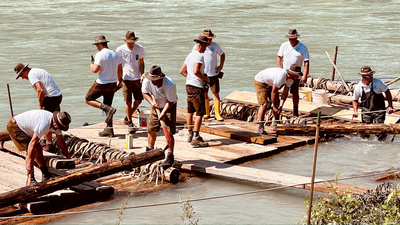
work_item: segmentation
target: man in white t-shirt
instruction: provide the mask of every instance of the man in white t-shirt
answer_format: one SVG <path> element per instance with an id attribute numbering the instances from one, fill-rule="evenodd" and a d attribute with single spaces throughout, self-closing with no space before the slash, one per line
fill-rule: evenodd
<path id="1" fill-rule="evenodd" d="M 379 79 L 373 77 L 374 71 L 368 66 L 364 66 L 358 74 L 362 76 L 362 80 L 356 85 L 354 89 L 353 100 L 353 107 L 354 113 L 353 117 L 358 117 L 358 109 L 360 106 L 362 113 L 362 123 L 384 123 L 386 111 L 390 115 L 393 111 L 392 96 L 387 86 Z M 382 93 L 385 93 L 388 104 L 388 106 L 386 109 L 385 102 L 385 98 Z M 372 113 L 365 113 L 370 112 Z"/>
<path id="2" fill-rule="evenodd" d="M 205 99 L 206 113 L 204 116 L 205 120 L 210 117 L 210 111 L 208 91 L 210 87 L 213 94 L 213 100 L 215 112 L 215 119 L 219 121 L 224 121 L 220 114 L 220 98 L 219 94 L 220 90 L 220 86 L 219 79 L 221 79 L 223 75 L 222 69 L 224 65 L 225 59 L 225 54 L 219 44 L 212 41 L 217 36 L 209 29 L 203 29 L 203 34 L 208 37 L 209 45 L 203 54 L 204 56 L 204 66 L 205 64 L 204 72 L 210 80 L 210 84 L 205 86 Z M 220 61 L 218 66 L 218 54 L 220 57 Z M 193 51 L 194 51 L 196 47 L 194 44 Z"/>
<path id="3" fill-rule="evenodd" d="M 306 83 L 307 81 L 307 77 L 309 73 L 309 55 L 307 47 L 298 40 L 299 34 L 296 29 L 291 29 L 285 37 L 289 39 L 289 41 L 284 43 L 281 45 L 277 55 L 277 66 L 286 70 L 293 64 L 297 65 L 301 67 L 304 62 L 304 72 L 301 78 L 301 82 Z M 290 89 L 290 93 L 292 94 L 293 106 L 293 112 L 295 116 L 298 116 L 299 95 L 299 91 L 300 79 L 296 79 Z"/>
<path id="4" fill-rule="evenodd" d="M 46 70 L 37 68 L 31 68 L 27 66 L 30 64 L 25 65 L 19 62 L 14 69 L 14 70 L 17 75 L 16 79 L 20 78 L 29 80 L 29 81 L 37 93 L 38 99 L 38 109 L 43 109 L 52 112 L 56 111 L 60 111 L 60 105 L 62 101 L 62 93 L 56 84 L 51 76 Z M 46 142 L 45 150 L 54 153 L 56 150 L 52 142 L 52 134 L 51 132 L 45 135 Z"/>
<path id="5" fill-rule="evenodd" d="M 146 55 L 144 48 L 140 45 L 136 43 L 139 39 L 139 37 L 136 37 L 134 31 L 128 31 L 124 40 L 126 44 L 119 46 L 116 50 L 119 55 L 123 58 L 123 87 L 122 87 L 124 99 L 126 103 L 125 108 L 126 116 L 123 122 L 128 125 L 131 132 L 136 132 L 135 126 L 132 121 L 132 115 L 141 103 L 143 99 L 143 96 L 141 90 L 141 76 L 144 72 L 145 66 L 144 62 L 144 58 Z M 132 102 L 132 94 L 134 98 L 133 105 Z"/>
<path id="6" fill-rule="evenodd" d="M 58 145 L 62 151 L 62 152 L 67 158 L 71 158 L 64 140 L 63 138 L 62 131 L 68 131 L 71 118 L 67 112 L 62 112 L 56 111 L 53 113 L 45 110 L 35 109 L 14 116 L 7 124 L 7 130 L 11 138 L 19 151 L 27 151 L 26 156 L 25 165 L 28 175 L 26 185 L 28 186 L 37 184 L 34 174 L 34 161 L 36 161 L 42 173 L 42 181 L 50 178 L 51 176 L 45 163 L 42 150 L 42 147 L 39 143 L 41 137 L 46 134 L 54 131 L 56 135 Z"/>
<path id="7" fill-rule="evenodd" d="M 259 72 L 255 77 L 254 83 L 257 94 L 257 100 L 260 105 L 258 111 L 257 119 L 259 124 L 258 133 L 261 134 L 267 134 L 264 129 L 264 119 L 266 110 L 272 107 L 274 117 L 275 121 L 273 125 L 273 130 L 276 130 L 277 126 L 277 122 L 275 122 L 279 120 L 279 115 L 285 102 L 288 95 L 289 88 L 290 88 L 296 79 L 303 75 L 301 71 L 301 67 L 295 65 L 291 65 L 289 69 L 284 69 L 276 67 L 266 69 Z M 279 100 L 279 90 L 284 87 L 282 94 L 282 98 L 283 99 Z"/>
<path id="8" fill-rule="evenodd" d="M 193 51 L 187 56 L 185 61 L 181 67 L 180 72 L 186 79 L 187 105 L 188 103 L 187 112 L 188 112 L 187 119 L 187 123 L 189 134 L 188 142 L 191 142 L 192 147 L 207 147 L 210 145 L 204 142 L 203 138 L 201 137 L 199 133 L 203 116 L 205 115 L 205 99 L 204 92 L 205 94 L 203 83 L 210 81 L 208 77 L 204 76 L 204 58 L 203 54 L 209 44 L 208 39 L 205 35 L 202 34 L 198 36 L 198 38 L 193 40 L 197 43 L 196 46 L 195 51 Z M 196 116 L 193 127 L 193 114 L 196 113 Z"/>
<path id="9" fill-rule="evenodd" d="M 152 107 L 147 128 L 148 134 L 148 146 L 146 147 L 146 151 L 153 150 L 156 139 L 156 132 L 160 131 L 161 123 L 165 123 L 167 130 L 163 129 L 167 139 L 167 145 L 168 151 L 166 151 L 166 158 L 161 164 L 165 170 L 166 169 L 174 164 L 174 157 L 173 153 L 174 149 L 174 135 L 176 131 L 176 104 L 178 99 L 177 94 L 176 86 L 172 79 L 168 77 L 164 74 L 159 66 L 153 65 L 150 72 L 145 74 L 145 78 L 142 85 L 142 92 L 144 97 Z M 168 135 L 170 139 L 168 141 Z"/>
<path id="10" fill-rule="evenodd" d="M 108 48 L 108 42 L 103 34 L 95 37 L 95 42 L 92 44 L 97 46 L 98 52 L 94 59 L 92 55 L 91 71 L 94 73 L 98 73 L 98 77 L 87 93 L 85 100 L 86 103 L 105 112 L 106 116 L 105 123 L 106 121 L 107 127 L 103 131 L 99 132 L 99 136 L 104 137 L 114 137 L 113 124 L 113 115 L 117 112 L 115 108 L 111 107 L 113 100 L 114 94 L 122 85 L 122 62 L 123 60 L 118 53 L 113 50 Z M 103 103 L 100 103 L 97 99 L 103 95 Z"/>

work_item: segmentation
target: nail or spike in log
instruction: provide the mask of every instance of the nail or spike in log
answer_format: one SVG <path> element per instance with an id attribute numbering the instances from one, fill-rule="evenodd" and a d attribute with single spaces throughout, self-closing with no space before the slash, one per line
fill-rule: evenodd
<path id="1" fill-rule="evenodd" d="M 35 198 L 52 192 L 88 181 L 91 181 L 101 177 L 116 173 L 120 171 L 128 170 L 137 167 L 163 159 L 165 157 L 163 149 L 157 149 L 136 155 L 132 155 L 119 160 L 112 161 L 107 163 L 94 166 L 68 175 L 57 177 L 54 179 L 46 182 L 42 182 L 37 185 L 25 187 L 4 193 L 0 194 L 0 207 L 2 207 L 25 201 L 28 201 Z"/>
<path id="2" fill-rule="evenodd" d="M 347 134 L 351 133 L 366 134 L 379 134 L 383 133 L 390 134 L 400 134 L 400 124 L 321 124 L 320 129 L 320 134 Z M 316 130 L 315 125 L 290 125 L 284 124 L 286 125 L 278 125 L 276 133 L 280 135 L 311 135 L 315 134 Z"/>

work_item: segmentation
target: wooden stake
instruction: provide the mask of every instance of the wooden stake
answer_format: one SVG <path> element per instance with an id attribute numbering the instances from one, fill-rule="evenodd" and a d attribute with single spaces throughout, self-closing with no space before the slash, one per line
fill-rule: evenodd
<path id="1" fill-rule="evenodd" d="M 7 83 L 8 96 L 9 100 L 10 109 L 11 113 L 11 117 L 13 117 L 13 111 L 11 97 L 10 93 L 9 84 Z"/>
<path id="2" fill-rule="evenodd" d="M 317 121 L 315 139 L 314 153 L 313 160 L 313 166 L 311 180 L 310 194 L 309 198 L 308 215 L 307 224 L 310 224 L 311 213 L 313 198 L 314 185 L 315 175 L 316 166 L 317 156 L 318 143 L 319 137 L 319 133 L 320 121 L 321 111 L 318 112 L 318 117 Z"/>
<path id="3" fill-rule="evenodd" d="M 334 55 L 333 63 L 336 65 L 337 56 L 338 46 L 335 46 Z M 332 68 L 331 81 L 334 81 L 335 73 L 335 67 Z"/>
<path id="4" fill-rule="evenodd" d="M 325 52 L 328 57 L 330 61 L 333 65 L 333 66 L 336 70 L 345 87 L 348 92 L 352 92 L 351 91 L 349 87 L 345 81 L 342 75 L 338 69 L 336 65 L 330 57 L 328 52 L 327 51 Z"/>

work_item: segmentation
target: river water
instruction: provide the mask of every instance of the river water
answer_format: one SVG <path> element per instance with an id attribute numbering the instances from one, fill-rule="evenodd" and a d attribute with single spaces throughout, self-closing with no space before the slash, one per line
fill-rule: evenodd
<path id="1" fill-rule="evenodd" d="M 177 84 L 179 101 L 177 107 L 185 107 L 185 80 L 179 73 L 179 69 L 193 45 L 193 41 L 204 28 L 210 28 L 218 37 L 213 40 L 221 45 L 226 54 L 221 94 L 222 98 L 235 90 L 254 91 L 253 78 L 259 71 L 276 65 L 276 55 L 281 43 L 287 41 L 285 35 L 289 29 L 296 28 L 301 35 L 300 40 L 308 47 L 310 55 L 310 75 L 329 78 L 332 67 L 326 55 L 327 50 L 332 57 L 335 45 L 339 46 L 337 65 L 346 80 L 359 80 L 357 74 L 362 66 L 369 65 L 377 72 L 375 77 L 388 78 L 398 76 L 400 65 L 397 55 L 400 44 L 400 15 L 398 11 L 400 1 L 345 0 L 333 1 L 314 0 L 284 1 L 259 0 L 247 1 L 238 0 L 186 1 L 72 0 L 68 1 L 56 0 L 2 0 L 0 4 L 0 39 L 2 43 L 0 49 L 0 72 L 4 82 L 0 88 L 0 123 L 5 127 L 10 117 L 10 112 L 6 84 L 9 84 L 15 114 L 37 107 L 37 96 L 26 80 L 15 80 L 14 66 L 19 62 L 47 70 L 53 77 L 63 93 L 62 109 L 69 112 L 72 117 L 72 126 L 81 126 L 84 122 L 95 123 L 105 120 L 99 110 L 84 104 L 84 96 L 98 75 L 90 72 L 90 55 L 94 55 L 97 50 L 91 43 L 96 35 L 105 35 L 110 42 L 108 47 L 115 49 L 122 44 L 126 31 L 133 30 L 140 39 L 138 43 L 145 48 L 147 55 L 145 59 L 146 71 L 153 65 L 159 65 Z M 205 201 L 193 202 L 193 206 L 200 223 L 240 223 L 253 224 L 257 223 L 280 224 L 294 223 L 301 220 L 306 211 L 306 206 L 301 204 L 307 198 L 308 192 L 303 190 L 283 189 L 242 196 Z M 397 139 L 381 143 L 374 140 L 362 140 L 354 137 L 319 145 L 319 158 L 316 177 L 332 180 L 336 172 L 340 177 L 361 174 L 367 172 L 392 168 L 399 162 Z M 268 188 L 258 184 L 207 177 L 172 186 L 162 191 L 131 199 L 128 206 L 142 205 L 180 200 L 178 196 L 200 198 L 240 193 Z M 252 167 L 309 176 L 311 172 L 312 146 L 248 164 Z M 132 209 L 125 212 L 122 223 L 180 223 L 180 205 Z M 65 218 L 55 223 L 105 223 L 116 223 L 117 210 L 98 213 L 82 214 Z M 115 118 L 124 117 L 124 105 L 122 93 L 118 92 L 114 99 L 114 106 L 118 109 Z M 376 185 L 371 178 L 348 181 L 362 185 Z M 122 199 L 106 204 L 102 208 L 117 208 L 121 205 Z"/>

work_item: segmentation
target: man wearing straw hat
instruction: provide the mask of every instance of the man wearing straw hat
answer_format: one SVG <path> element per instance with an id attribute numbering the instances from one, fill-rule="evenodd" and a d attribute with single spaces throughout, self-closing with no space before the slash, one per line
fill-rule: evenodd
<path id="1" fill-rule="evenodd" d="M 276 131 L 280 113 L 288 95 L 289 88 L 293 85 L 294 81 L 303 75 L 301 71 L 301 67 L 295 65 L 291 65 L 289 69 L 285 70 L 281 68 L 275 67 L 266 69 L 259 72 L 255 77 L 254 83 L 257 94 L 257 100 L 260 105 L 258 111 L 257 118 L 259 125 L 257 133 L 262 134 L 268 134 L 264 129 L 265 120 L 264 119 L 266 110 L 272 107 L 274 117 L 273 130 Z M 282 94 L 282 98 L 283 99 L 279 100 L 279 90 L 284 87 Z"/>
<path id="2" fill-rule="evenodd" d="M 156 139 L 156 132 L 160 131 L 161 124 L 160 120 L 164 121 L 168 131 L 164 130 L 164 132 L 168 132 L 169 134 L 165 134 L 166 136 L 168 148 L 165 159 L 161 164 L 164 169 L 171 167 L 174 162 L 174 157 L 173 153 L 174 149 L 174 140 L 173 135 L 176 131 L 176 103 L 178 99 L 177 95 L 176 86 L 172 79 L 168 77 L 162 72 L 161 67 L 154 65 L 148 73 L 146 73 L 143 81 L 142 88 L 143 95 L 152 107 L 147 128 L 148 134 L 148 146 L 146 147 L 146 151 L 153 150 Z"/>
<path id="3" fill-rule="evenodd" d="M 38 68 L 30 68 L 28 65 L 30 64 L 25 65 L 21 63 L 19 63 L 15 66 L 14 70 L 17 75 L 16 79 L 20 78 L 29 80 L 29 81 L 37 93 L 38 99 L 38 109 L 43 109 L 52 112 L 56 111 L 60 111 L 60 105 L 62 101 L 62 93 L 54 81 L 52 77 L 46 70 Z M 45 148 L 46 151 L 54 153 L 56 150 L 53 145 L 52 138 L 52 134 L 51 132 L 43 136 L 45 136 L 46 141 Z"/>
<path id="4" fill-rule="evenodd" d="M 105 112 L 106 116 L 105 121 L 107 125 L 103 131 L 99 132 L 99 136 L 104 137 L 114 137 L 113 124 L 113 115 L 117 112 L 115 108 L 111 107 L 113 101 L 114 93 L 122 86 L 122 59 L 118 53 L 113 50 L 109 49 L 107 43 L 110 42 L 106 40 L 105 36 L 100 35 L 95 37 L 95 42 L 92 44 L 97 46 L 98 52 L 93 60 L 92 57 L 91 71 L 94 73 L 98 73 L 98 77 L 89 90 L 85 98 L 86 103 Z M 100 103 L 97 99 L 103 95 L 103 103 Z"/>
<path id="5" fill-rule="evenodd" d="M 53 113 L 45 110 L 35 109 L 14 116 L 7 124 L 7 130 L 11 138 L 19 151 L 27 151 L 25 162 L 25 166 L 28 173 L 26 185 L 35 185 L 37 182 L 34 175 L 34 161 L 36 161 L 42 173 L 42 181 L 50 178 L 51 176 L 45 163 L 43 155 L 42 147 L 39 143 L 41 137 L 46 134 L 53 131 L 56 134 L 57 142 L 62 152 L 67 158 L 71 158 L 64 140 L 63 138 L 62 131 L 68 131 L 71 118 L 67 112 L 62 112 L 56 111 Z"/>
<path id="6" fill-rule="evenodd" d="M 305 83 L 307 82 L 307 78 L 309 71 L 309 55 L 307 47 L 297 39 L 301 36 L 296 29 L 290 29 L 288 33 L 285 37 L 289 39 L 289 41 L 285 42 L 281 45 L 277 55 L 277 67 L 285 69 L 289 69 L 291 65 L 295 64 L 301 67 L 304 62 L 304 72 L 301 78 L 301 82 Z M 290 93 L 292 94 L 293 106 L 293 112 L 294 116 L 299 116 L 298 112 L 299 98 L 299 91 L 300 79 L 296 79 L 290 89 Z"/>
<path id="7" fill-rule="evenodd" d="M 188 103 L 187 112 L 188 112 L 187 119 L 187 124 L 189 133 L 188 142 L 191 142 L 192 147 L 207 147 L 210 145 L 205 142 L 199 133 L 202 121 L 202 119 L 205 114 L 205 99 L 204 82 L 209 83 L 209 78 L 204 75 L 204 58 L 203 54 L 209 44 L 207 36 L 201 33 L 195 41 L 196 45 L 195 51 L 192 51 L 186 58 L 184 62 L 181 67 L 180 72 L 186 79 L 187 105 Z M 196 116 L 193 127 L 193 114 L 196 113 Z"/>
<path id="8" fill-rule="evenodd" d="M 390 91 L 388 87 L 379 79 L 373 78 L 373 74 L 377 71 L 372 70 L 369 66 L 364 66 L 358 74 L 362 76 L 362 80 L 355 86 L 354 90 L 353 99 L 352 103 L 354 112 L 353 118 L 358 117 L 358 108 L 361 107 L 362 114 L 361 118 L 363 123 L 384 123 L 385 119 L 386 113 L 391 114 L 393 111 L 392 96 Z M 377 139 L 383 140 L 386 138 L 386 134 L 381 134 Z M 385 102 L 385 98 L 382 93 L 385 93 L 388 104 L 388 106 L 386 109 Z"/>
<path id="9" fill-rule="evenodd" d="M 119 46 L 116 50 L 124 60 L 122 64 L 123 66 L 123 80 L 122 87 L 124 99 L 126 103 L 125 108 L 126 116 L 123 123 L 129 126 L 130 131 L 134 132 L 136 131 L 135 126 L 132 121 L 132 115 L 141 103 L 143 99 L 143 96 L 141 90 L 141 75 L 144 74 L 145 65 L 144 62 L 144 58 L 146 54 L 143 47 L 135 42 L 139 41 L 139 37 L 136 37 L 134 31 L 128 31 L 124 40 L 126 44 Z M 134 98 L 133 105 L 132 102 L 132 94 Z"/>
<path id="10" fill-rule="evenodd" d="M 209 29 L 204 29 L 203 33 L 208 39 L 209 45 L 203 54 L 204 56 L 204 73 L 210 80 L 210 84 L 205 86 L 205 98 L 206 114 L 204 115 L 204 119 L 210 118 L 210 109 L 208 93 L 209 87 L 213 95 L 213 100 L 215 112 L 215 119 L 219 121 L 224 121 L 220 114 L 220 98 L 219 94 L 220 90 L 220 86 L 219 79 L 222 79 L 223 74 L 222 70 L 224 65 L 225 59 L 225 54 L 219 44 L 212 40 L 217 36 Z M 220 57 L 219 66 L 218 63 L 217 55 L 221 56 Z M 196 43 L 193 48 L 193 51 L 195 51 Z"/>

